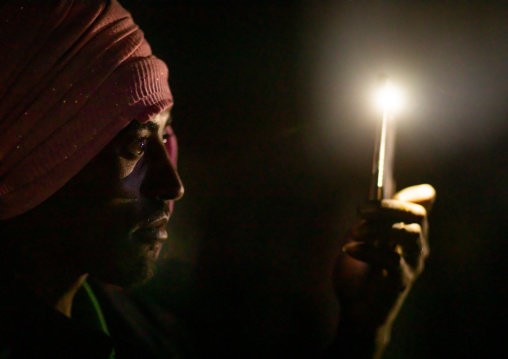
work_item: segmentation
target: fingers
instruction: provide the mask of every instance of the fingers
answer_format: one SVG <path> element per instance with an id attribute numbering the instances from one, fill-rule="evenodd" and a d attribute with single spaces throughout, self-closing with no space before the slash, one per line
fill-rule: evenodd
<path id="1" fill-rule="evenodd" d="M 394 250 L 390 251 L 385 248 L 383 249 L 371 243 L 361 242 L 350 242 L 343 247 L 343 251 L 352 257 L 356 259 L 370 264 L 373 271 L 370 273 L 380 275 L 384 278 L 385 284 L 388 284 L 398 292 L 403 292 L 414 279 L 415 275 L 405 262 L 402 256 Z"/>
<path id="2" fill-rule="evenodd" d="M 428 255 L 429 251 L 427 240 L 427 211 L 431 206 L 435 198 L 435 189 L 429 185 L 420 185 L 407 188 L 396 194 L 394 199 L 386 199 L 379 201 L 370 201 L 358 207 L 358 215 L 363 220 L 350 231 L 350 237 L 352 241 L 344 246 L 343 250 L 352 257 L 382 269 L 389 279 L 404 284 L 410 283 L 420 274 L 423 269 L 425 259 Z"/>
<path id="3" fill-rule="evenodd" d="M 427 213 L 424 207 L 418 204 L 391 199 L 385 199 L 381 201 L 369 201 L 360 206 L 357 211 L 360 218 L 371 221 L 379 221 L 413 223 L 422 223 L 426 217 Z"/>
<path id="4" fill-rule="evenodd" d="M 358 260 L 379 266 L 380 267 L 389 270 L 395 270 L 400 264 L 401 256 L 397 252 L 384 249 L 382 251 L 375 243 L 363 242 L 350 242 L 343 247 L 343 251 Z"/>
<path id="5" fill-rule="evenodd" d="M 355 258 L 363 261 L 380 265 L 386 268 L 399 264 L 401 255 L 407 263 L 416 270 L 423 270 L 423 260 L 428 256 L 429 250 L 427 242 L 420 225 L 416 223 L 408 224 L 401 222 L 393 224 L 382 222 L 374 222 L 363 221 L 351 229 L 350 233 L 350 237 L 354 242 L 344 247 L 344 251 Z M 394 259 L 395 254 L 398 259 Z M 355 244 L 362 244 L 358 246 Z"/>
<path id="6" fill-rule="evenodd" d="M 396 193 L 393 198 L 397 200 L 419 204 L 425 208 L 429 212 L 435 200 L 436 195 L 436 191 L 431 185 L 427 184 L 419 185 L 408 187 Z"/>
<path id="7" fill-rule="evenodd" d="M 420 225 L 416 223 L 409 224 L 397 223 L 392 226 L 390 233 L 391 244 L 396 246 L 393 248 L 404 258 L 405 262 L 413 268 L 413 270 L 419 273 L 423 270 L 424 259 L 429 255 L 429 249 L 426 238 Z"/>

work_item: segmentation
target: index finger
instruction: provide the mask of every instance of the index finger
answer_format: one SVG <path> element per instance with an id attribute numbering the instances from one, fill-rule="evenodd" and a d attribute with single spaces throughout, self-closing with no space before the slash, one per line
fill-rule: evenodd
<path id="1" fill-rule="evenodd" d="M 405 188 L 394 195 L 393 199 L 420 204 L 429 212 L 435 200 L 436 194 L 435 188 L 428 184 L 422 184 L 420 185 L 412 186 Z"/>
<path id="2" fill-rule="evenodd" d="M 357 210 L 359 217 L 368 220 L 382 220 L 408 223 L 419 223 L 421 224 L 426 217 L 427 212 L 423 206 L 413 203 L 391 199 L 384 199 L 380 201 L 369 201 L 360 206 Z"/>

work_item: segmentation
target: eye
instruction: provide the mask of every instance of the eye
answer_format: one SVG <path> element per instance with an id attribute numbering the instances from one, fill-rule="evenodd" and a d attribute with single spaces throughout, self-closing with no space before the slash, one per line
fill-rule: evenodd
<path id="1" fill-rule="evenodd" d="M 129 144 L 129 148 L 128 149 L 130 153 L 136 156 L 139 156 L 143 154 L 146 148 L 147 141 L 147 137 L 142 137 L 134 140 Z"/>
<path id="2" fill-rule="evenodd" d="M 139 150 L 138 155 L 140 155 L 145 151 L 146 143 L 146 139 L 147 141 L 146 137 L 143 138 L 138 141 Z"/>

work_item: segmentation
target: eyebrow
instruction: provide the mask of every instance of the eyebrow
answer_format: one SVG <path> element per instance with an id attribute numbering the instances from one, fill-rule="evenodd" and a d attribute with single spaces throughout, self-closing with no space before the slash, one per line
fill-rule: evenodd
<path id="1" fill-rule="evenodd" d="M 142 129 L 146 129 L 151 131 L 155 131 L 160 127 L 156 123 L 150 120 L 147 121 L 142 123 L 136 120 L 132 122 L 132 126 L 134 130 Z M 172 117 L 170 112 L 168 118 L 164 126 L 165 127 L 171 124 L 172 120 Z"/>
<path id="2" fill-rule="evenodd" d="M 133 125 L 132 126 L 134 130 L 141 129 L 146 129 L 152 131 L 154 131 L 158 129 L 158 125 L 155 122 L 151 121 L 147 121 L 142 123 L 137 121 L 133 121 Z"/>

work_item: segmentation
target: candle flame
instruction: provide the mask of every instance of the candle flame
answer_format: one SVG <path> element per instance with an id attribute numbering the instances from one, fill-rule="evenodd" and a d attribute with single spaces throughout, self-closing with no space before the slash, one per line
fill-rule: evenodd
<path id="1" fill-rule="evenodd" d="M 394 112 L 398 110 L 402 107 L 403 103 L 403 98 L 399 90 L 388 81 L 386 81 L 383 86 L 380 90 L 377 95 L 377 103 L 380 108 L 384 112 Z"/>

